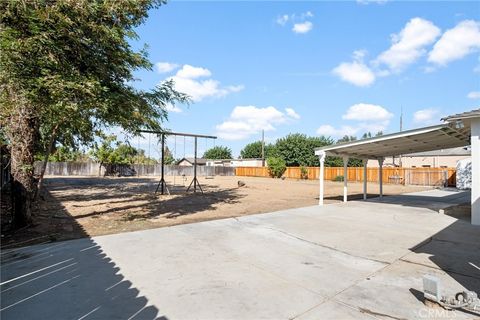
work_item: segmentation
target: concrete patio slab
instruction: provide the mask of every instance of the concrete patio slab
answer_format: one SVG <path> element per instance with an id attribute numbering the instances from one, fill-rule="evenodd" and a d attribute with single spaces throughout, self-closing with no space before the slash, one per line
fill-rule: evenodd
<path id="1" fill-rule="evenodd" d="M 1 318 L 6 319 L 266 319 L 384 319 L 416 319 L 430 310 L 421 302 L 422 275 L 433 273 L 439 277 L 450 294 L 466 289 L 480 290 L 480 276 L 474 266 L 480 266 L 479 240 L 480 228 L 438 212 L 429 205 L 435 197 L 450 205 L 464 202 L 461 194 L 446 194 L 439 190 L 428 195 L 423 208 L 418 199 L 427 195 L 414 195 L 412 207 L 386 196 L 383 202 L 373 201 L 310 207 L 257 215 L 55 243 L 2 251 L 1 280 Z M 463 312 L 436 313 L 434 318 L 472 318 Z"/>

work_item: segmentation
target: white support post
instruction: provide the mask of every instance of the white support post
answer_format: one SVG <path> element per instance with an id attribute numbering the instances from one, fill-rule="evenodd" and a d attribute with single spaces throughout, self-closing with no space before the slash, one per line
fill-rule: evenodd
<path id="1" fill-rule="evenodd" d="M 471 156 L 472 166 L 471 199 L 471 223 L 474 225 L 480 225 L 480 118 L 474 118 L 471 122 Z"/>
<path id="2" fill-rule="evenodd" d="M 343 158 L 344 170 L 343 179 L 344 183 L 343 192 L 343 202 L 347 202 L 348 188 L 347 190 L 348 172 L 348 164 L 349 158 L 345 156 Z"/>
<path id="3" fill-rule="evenodd" d="M 363 162 L 364 162 L 363 171 L 363 200 L 367 200 L 367 167 L 368 159 L 364 159 Z"/>
<path id="4" fill-rule="evenodd" d="M 319 154 L 320 169 L 319 176 L 319 206 L 323 206 L 324 190 L 324 165 L 325 157 L 326 155 L 324 151 L 321 151 Z"/>
<path id="5" fill-rule="evenodd" d="M 381 157 L 378 159 L 379 165 L 379 196 L 381 200 L 383 197 L 383 165 L 384 159 L 385 158 Z"/>

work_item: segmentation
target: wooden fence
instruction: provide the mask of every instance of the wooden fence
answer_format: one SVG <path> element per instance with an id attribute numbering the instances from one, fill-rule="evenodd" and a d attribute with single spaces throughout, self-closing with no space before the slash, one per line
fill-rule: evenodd
<path id="1" fill-rule="evenodd" d="M 382 171 L 382 179 L 383 183 L 433 186 L 456 186 L 456 168 L 388 168 L 384 167 Z M 236 167 L 235 174 L 239 176 L 270 177 L 269 172 L 267 167 Z M 363 182 L 363 167 L 351 167 L 347 168 L 347 181 L 358 182 Z M 325 167 L 324 176 L 324 180 L 335 180 L 336 177 L 341 176 L 343 177 L 344 167 Z M 301 179 L 301 172 L 300 167 L 287 167 L 283 177 L 293 179 Z M 367 170 L 367 182 L 379 182 L 379 168 L 368 167 Z M 308 179 L 313 180 L 319 178 L 319 167 L 306 167 Z"/>

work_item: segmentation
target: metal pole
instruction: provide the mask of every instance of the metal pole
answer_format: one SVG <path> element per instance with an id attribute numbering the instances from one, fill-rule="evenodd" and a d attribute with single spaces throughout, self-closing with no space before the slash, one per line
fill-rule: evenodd
<path id="1" fill-rule="evenodd" d="M 368 159 L 364 159 L 363 178 L 363 199 L 366 200 L 367 200 L 367 167 Z"/>
<path id="2" fill-rule="evenodd" d="M 165 149 L 165 136 L 163 133 L 161 136 L 162 151 L 161 160 L 161 193 L 163 196 L 164 192 L 164 186 L 165 182 L 164 177 L 164 163 L 165 157 L 164 159 Z"/>
<path id="3" fill-rule="evenodd" d="M 194 140 L 194 192 L 196 192 L 197 178 L 197 137 L 195 137 Z"/>
<path id="4" fill-rule="evenodd" d="M 264 134 L 264 130 L 262 130 L 262 143 L 261 147 L 262 147 L 261 151 L 262 155 L 262 166 L 265 166 L 265 151 Z"/>
<path id="5" fill-rule="evenodd" d="M 323 206 L 324 202 L 323 200 L 324 196 L 324 166 L 325 156 L 325 152 L 323 152 L 319 154 L 320 169 L 319 176 L 319 206 Z"/>
<path id="6" fill-rule="evenodd" d="M 343 198 L 343 202 L 347 202 L 347 196 L 348 192 L 347 190 L 348 172 L 348 164 L 349 158 L 347 157 L 343 157 L 344 171 L 344 179 Z"/>
<path id="7" fill-rule="evenodd" d="M 379 196 L 381 200 L 383 197 L 383 164 L 384 160 L 383 157 L 381 157 L 378 159 L 379 165 Z"/>

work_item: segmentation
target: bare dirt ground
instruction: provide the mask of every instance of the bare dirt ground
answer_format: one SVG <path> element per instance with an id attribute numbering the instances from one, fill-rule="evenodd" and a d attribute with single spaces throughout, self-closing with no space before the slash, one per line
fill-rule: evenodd
<path id="1" fill-rule="evenodd" d="M 35 209 L 35 225 L 10 234 L 6 231 L 2 235 L 2 248 L 53 241 L 155 228 L 215 219 L 219 219 L 314 205 L 318 203 L 318 181 L 293 180 L 247 177 L 226 177 L 218 176 L 212 179 L 199 178 L 204 193 L 185 193 L 191 178 L 176 177 L 174 186 L 172 176 L 167 179 L 170 187 L 171 195 L 154 194 L 158 181 L 157 177 L 108 178 L 88 177 L 47 177 L 46 182 L 46 191 Z M 343 183 L 326 181 L 325 188 L 325 204 L 341 201 L 343 192 Z M 384 195 L 390 195 L 425 190 L 425 187 L 394 185 L 384 185 Z M 362 183 L 349 183 L 349 199 L 362 198 Z M 368 185 L 369 197 L 378 195 L 378 185 L 372 183 Z M 238 180 L 244 181 L 246 185 L 238 188 Z"/>

